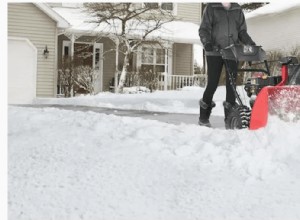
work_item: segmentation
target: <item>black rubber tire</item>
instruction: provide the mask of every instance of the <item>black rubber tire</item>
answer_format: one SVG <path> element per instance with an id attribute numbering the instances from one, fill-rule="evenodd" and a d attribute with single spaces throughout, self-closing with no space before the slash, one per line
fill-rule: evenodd
<path id="1" fill-rule="evenodd" d="M 250 119 L 250 115 L 251 113 L 248 107 L 246 106 L 239 106 L 237 107 L 231 108 L 231 109 L 225 122 L 225 125 L 226 129 L 242 129 L 249 128 Z"/>

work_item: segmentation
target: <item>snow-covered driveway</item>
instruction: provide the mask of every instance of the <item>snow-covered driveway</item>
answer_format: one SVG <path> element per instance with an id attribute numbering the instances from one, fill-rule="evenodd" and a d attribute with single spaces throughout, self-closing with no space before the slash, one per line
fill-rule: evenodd
<path id="1" fill-rule="evenodd" d="M 123 109 L 116 109 L 101 107 L 86 106 L 74 105 L 70 105 L 44 104 L 40 105 L 36 104 L 37 105 L 16 105 L 23 107 L 46 108 L 54 108 L 75 111 L 92 112 L 101 113 L 109 115 L 125 116 L 132 117 L 137 117 L 151 120 L 155 120 L 172 124 L 191 124 L 198 125 L 198 120 L 199 114 L 175 113 L 161 112 L 149 111 L 145 110 Z M 224 123 L 224 116 L 212 115 L 210 119 L 211 123 L 214 128 L 225 128 Z"/>

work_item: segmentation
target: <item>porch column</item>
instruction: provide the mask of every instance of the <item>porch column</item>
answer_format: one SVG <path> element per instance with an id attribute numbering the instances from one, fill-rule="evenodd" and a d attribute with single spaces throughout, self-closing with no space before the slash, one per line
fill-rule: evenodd
<path id="1" fill-rule="evenodd" d="M 75 39 L 76 39 L 74 34 L 72 34 L 70 40 L 71 40 L 71 44 L 70 51 L 71 58 L 73 61 L 74 53 L 74 47 Z M 73 87 L 72 85 L 71 92 L 71 97 L 73 97 L 73 91 L 74 93 L 73 88 Z"/>
<path id="2" fill-rule="evenodd" d="M 167 54 L 167 64 L 168 68 L 166 78 L 167 79 L 165 85 L 166 90 L 168 90 L 168 87 L 169 85 L 171 90 L 171 86 L 173 78 L 174 77 L 170 77 L 174 75 L 173 72 L 173 53 L 174 49 L 173 47 L 174 43 L 173 42 L 169 42 L 167 48 L 168 53 Z"/>
<path id="3" fill-rule="evenodd" d="M 174 50 L 173 46 L 173 42 L 169 42 L 168 47 L 167 45 L 168 52 L 167 56 L 168 72 L 167 70 L 168 74 L 169 75 L 173 75 L 173 50 Z"/>
<path id="4" fill-rule="evenodd" d="M 119 92 L 118 87 L 118 75 L 119 69 L 118 71 L 119 59 L 119 39 L 117 38 L 115 39 L 116 49 L 116 62 L 115 60 L 116 64 L 115 74 L 114 87 L 114 92 L 117 93 Z"/>
<path id="5" fill-rule="evenodd" d="M 164 70 L 165 69 L 164 73 L 165 71 L 167 73 L 169 68 L 168 65 L 169 60 L 168 59 L 168 49 L 169 48 L 165 49 L 165 58 L 164 56 L 165 62 L 164 68 L 165 66 Z"/>
<path id="6" fill-rule="evenodd" d="M 164 91 L 167 91 L 168 79 L 169 65 L 169 61 L 168 57 L 169 49 L 167 45 L 167 48 L 165 50 L 165 55 L 164 60 L 165 58 L 165 63 L 164 68 L 165 70 L 163 74 L 164 78 Z"/>
<path id="7" fill-rule="evenodd" d="M 74 55 L 74 45 L 76 38 L 74 34 L 72 34 L 70 38 L 71 42 L 70 54 L 72 59 L 73 59 Z"/>

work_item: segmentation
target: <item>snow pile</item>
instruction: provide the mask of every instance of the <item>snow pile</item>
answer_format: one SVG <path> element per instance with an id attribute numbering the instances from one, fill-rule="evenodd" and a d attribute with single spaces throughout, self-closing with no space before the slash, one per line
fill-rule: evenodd
<path id="1" fill-rule="evenodd" d="M 75 219 L 133 219 L 179 219 L 284 219 L 295 220 L 300 218 L 300 142 L 300 123 L 286 123 L 273 117 L 266 128 L 255 131 L 244 130 L 230 131 L 183 124 L 177 126 L 156 121 L 87 112 L 60 110 L 53 108 L 35 109 L 31 108 L 9 107 L 8 124 L 8 175 L 9 187 L 8 208 L 9 219 Z M 174 92 L 179 99 L 179 93 Z M 83 99 L 77 98 L 79 103 Z"/>
<path id="2" fill-rule="evenodd" d="M 199 101 L 202 97 L 205 88 L 197 87 L 185 87 L 181 90 L 173 91 L 157 91 L 153 93 L 124 94 L 116 94 L 107 92 L 101 93 L 95 96 L 83 96 L 71 98 L 39 98 L 35 100 L 35 104 L 47 104 L 70 105 L 92 106 L 123 109 L 128 109 L 143 110 L 161 112 L 182 113 L 195 114 L 199 114 Z M 226 90 L 225 86 L 219 86 L 215 94 L 214 99 L 216 103 L 216 108 L 213 108 L 212 115 L 224 116 L 223 104 L 222 104 L 225 99 Z M 246 95 L 242 87 L 237 87 L 245 104 L 249 103 L 249 99 Z"/>
<path id="3" fill-rule="evenodd" d="M 147 88 L 142 86 L 135 86 L 131 87 L 127 87 L 123 88 L 124 93 L 126 94 L 130 94 L 145 93 L 149 93 L 150 91 L 151 90 Z"/>

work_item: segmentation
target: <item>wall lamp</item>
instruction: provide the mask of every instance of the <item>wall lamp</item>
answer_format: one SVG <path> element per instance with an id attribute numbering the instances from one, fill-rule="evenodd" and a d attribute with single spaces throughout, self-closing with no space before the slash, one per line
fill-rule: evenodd
<path id="1" fill-rule="evenodd" d="M 45 58 L 46 59 L 47 59 L 49 55 L 49 50 L 48 52 L 47 44 L 43 52 L 43 54 Z"/>

